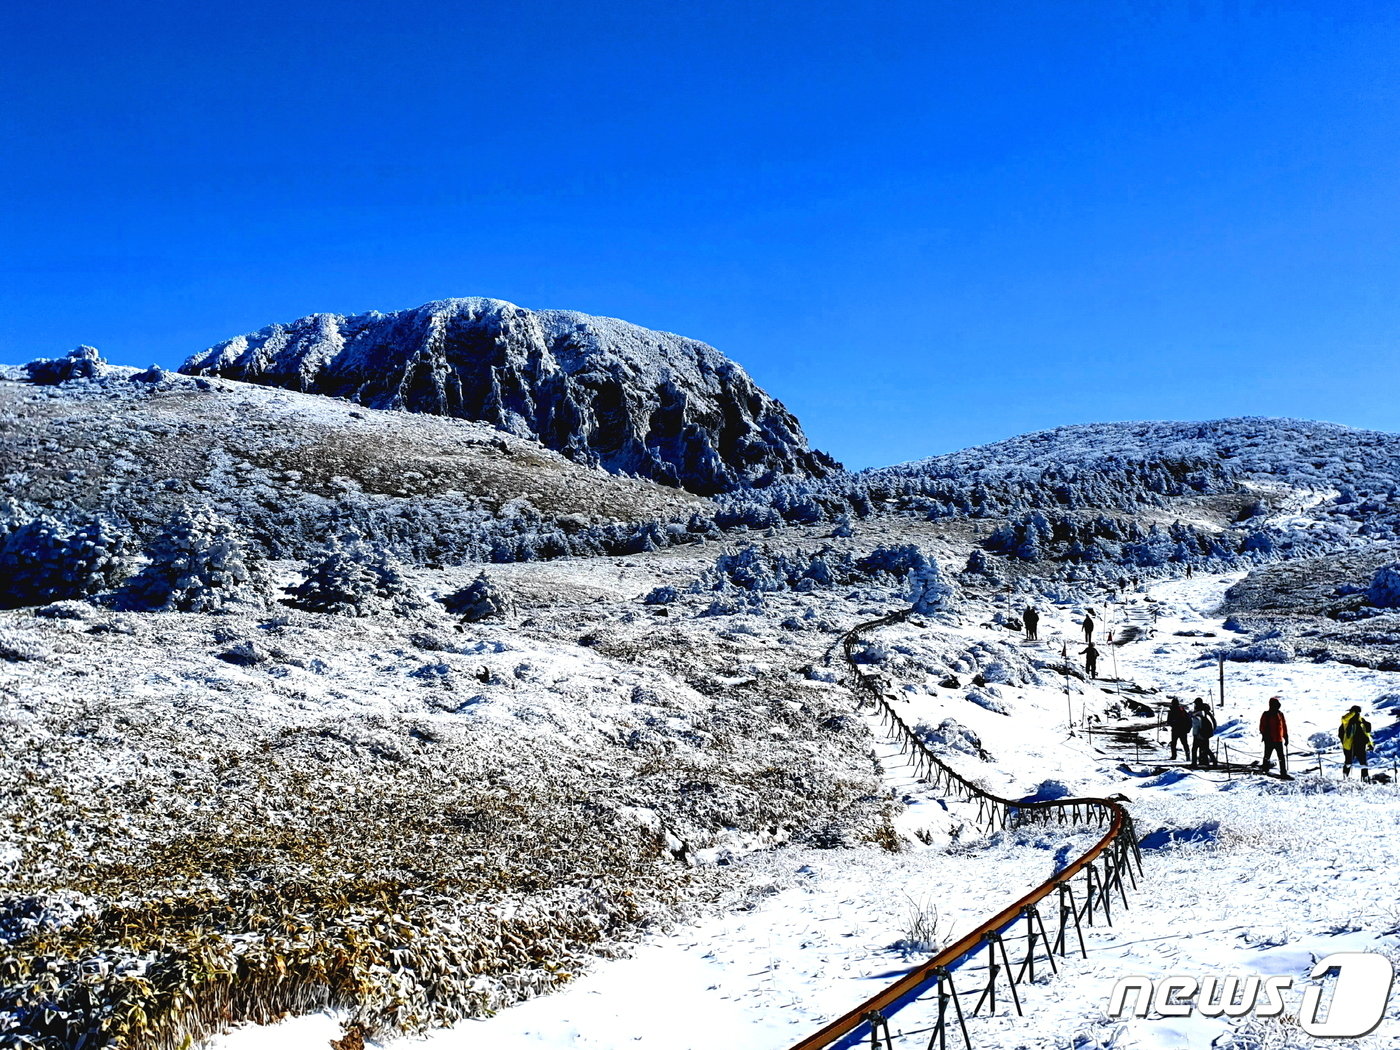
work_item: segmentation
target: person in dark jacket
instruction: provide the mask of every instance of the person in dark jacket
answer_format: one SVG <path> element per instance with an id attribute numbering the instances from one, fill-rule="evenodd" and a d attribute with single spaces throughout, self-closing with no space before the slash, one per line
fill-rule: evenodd
<path id="1" fill-rule="evenodd" d="M 1360 705 L 1354 705 L 1342 717 L 1338 735 L 1343 748 L 1344 759 L 1343 775 L 1349 778 L 1352 763 L 1356 761 L 1361 767 L 1361 780 L 1370 781 L 1368 765 L 1368 752 L 1373 745 L 1371 722 L 1362 717 Z"/>
<path id="2" fill-rule="evenodd" d="M 1023 613 L 1023 618 L 1026 635 L 1027 640 L 1033 641 L 1038 639 L 1038 626 L 1040 617 L 1037 609 L 1033 605 L 1027 607 Z"/>
<path id="3" fill-rule="evenodd" d="M 1216 723 L 1211 709 L 1200 697 L 1194 701 L 1191 713 L 1193 742 L 1191 760 L 1191 766 L 1214 766 L 1214 758 L 1210 746 L 1210 740 L 1216 730 Z"/>
<path id="4" fill-rule="evenodd" d="M 1082 653 L 1085 658 L 1085 666 L 1086 672 L 1091 679 L 1097 679 L 1097 662 L 1100 651 L 1090 642 Z"/>
<path id="5" fill-rule="evenodd" d="M 1093 640 L 1093 635 L 1095 627 L 1095 622 L 1093 618 L 1093 609 L 1087 611 L 1081 624 L 1084 634 L 1084 638 L 1086 645 L 1091 644 Z"/>
<path id="6" fill-rule="evenodd" d="M 1271 766 L 1271 754 L 1278 757 L 1280 776 L 1288 777 L 1286 751 L 1289 738 L 1286 720 L 1281 709 L 1281 697 L 1272 697 L 1269 701 L 1269 708 L 1261 715 L 1259 729 L 1264 745 L 1262 767 L 1266 772 Z"/>
<path id="7" fill-rule="evenodd" d="M 1171 736 L 1171 758 L 1176 760 L 1178 743 L 1180 745 L 1183 758 L 1189 759 L 1191 755 L 1190 735 L 1192 728 L 1192 717 L 1178 700 L 1173 697 L 1167 715 L 1167 723 Z"/>

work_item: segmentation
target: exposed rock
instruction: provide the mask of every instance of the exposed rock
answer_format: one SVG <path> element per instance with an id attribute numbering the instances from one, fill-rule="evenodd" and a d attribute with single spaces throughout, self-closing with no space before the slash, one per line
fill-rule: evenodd
<path id="1" fill-rule="evenodd" d="M 72 379 L 97 378 L 105 364 L 98 350 L 92 346 L 80 345 L 63 358 L 54 359 L 40 358 L 25 364 L 24 368 L 33 383 L 41 385 L 54 385 Z"/>
<path id="2" fill-rule="evenodd" d="M 579 462 L 599 465 L 612 472 L 637 474 L 706 495 L 764 483 L 777 474 L 823 476 L 837 467 L 831 457 L 810 449 L 795 417 L 755 385 L 742 368 L 705 343 L 611 319 L 564 311 L 530 311 L 499 300 L 458 297 L 404 311 L 346 316 L 319 314 L 229 340 L 189 359 L 181 370 L 192 375 L 213 375 L 350 399 L 374 408 L 390 408 L 485 421 L 515 435 L 533 438 Z"/>

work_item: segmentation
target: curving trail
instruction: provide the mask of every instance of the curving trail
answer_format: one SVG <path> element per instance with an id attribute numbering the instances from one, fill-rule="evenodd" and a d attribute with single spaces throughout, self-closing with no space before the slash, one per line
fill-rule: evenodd
<path id="1" fill-rule="evenodd" d="M 939 789 L 978 806 L 978 818 L 984 829 L 993 830 L 1031 821 L 1096 824 L 1106 829 L 1094 845 L 1050 878 L 878 993 L 794 1045 L 791 1050 L 820 1050 L 833 1046 L 854 1046 L 858 1040 L 874 1047 L 894 1045 L 886 1013 L 936 981 L 939 1011 L 934 1025 L 919 1031 L 920 1039 L 932 1032 L 927 1046 L 944 1045 L 955 1024 L 965 1046 L 970 1046 L 960 994 L 953 985 L 953 967 L 980 949 L 987 949 L 988 978 L 971 1013 L 975 1016 L 985 1005 L 995 1011 L 998 990 L 1004 990 L 1018 1013 L 1024 1013 L 1017 986 L 1033 978 L 1038 956 L 1056 970 L 1055 956 L 1069 953 L 1071 933 L 1076 936 L 1081 954 L 1086 954 L 1082 926 L 1094 924 L 1098 915 L 1111 923 L 1114 891 L 1128 905 L 1124 874 L 1134 889 L 1141 871 L 1141 859 L 1132 820 L 1125 808 L 1113 799 L 1075 798 L 1023 803 L 990 793 L 962 776 L 938 758 L 896 712 L 877 687 L 875 677 L 862 674 L 852 659 L 852 647 L 861 633 L 907 619 L 912 610 L 904 610 L 854 626 L 842 639 L 844 659 L 859 689 L 867 694 L 920 773 Z M 1047 934 L 1039 904 L 1054 895 L 1058 932 L 1053 939 Z M 1022 921 L 1025 932 L 1014 939 L 1025 956 L 1013 964 L 1007 935 Z"/>

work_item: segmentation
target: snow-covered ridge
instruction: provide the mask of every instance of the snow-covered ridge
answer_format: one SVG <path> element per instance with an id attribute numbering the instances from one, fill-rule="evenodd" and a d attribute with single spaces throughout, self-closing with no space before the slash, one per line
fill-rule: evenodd
<path id="1" fill-rule="evenodd" d="M 181 371 L 349 398 L 364 405 L 480 420 L 519 436 L 533 438 L 579 462 L 646 477 L 707 494 L 763 483 L 774 475 L 823 476 L 837 466 L 827 455 L 810 449 L 796 417 L 758 387 L 739 365 L 705 343 L 613 319 L 560 310 L 532 311 L 495 298 L 451 298 L 396 312 L 353 315 L 316 314 L 228 340 L 188 359 Z"/>
<path id="2" fill-rule="evenodd" d="M 1199 461 L 1233 469 L 1255 480 L 1321 490 L 1347 485 L 1374 490 L 1400 485 L 1400 435 L 1324 422 L 1288 418 L 1240 417 L 1206 421 L 1149 421 L 1082 424 L 1029 433 L 997 442 L 862 473 L 875 475 L 964 477 L 976 473 L 1009 475 L 1054 467 L 1087 469 L 1131 461 Z"/>

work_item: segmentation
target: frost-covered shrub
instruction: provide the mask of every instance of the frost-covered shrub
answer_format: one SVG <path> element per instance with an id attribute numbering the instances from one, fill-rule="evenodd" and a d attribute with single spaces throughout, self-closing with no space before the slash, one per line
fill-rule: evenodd
<path id="1" fill-rule="evenodd" d="M 483 571 L 471 584 L 442 599 L 442 603 L 448 612 L 468 622 L 472 622 L 508 616 L 515 610 L 509 593 L 491 581 Z"/>
<path id="2" fill-rule="evenodd" d="M 1400 564 L 1380 567 L 1375 573 L 1366 592 L 1366 599 L 1369 604 L 1378 608 L 1400 608 Z"/>
<path id="3" fill-rule="evenodd" d="M 814 553 L 773 551 L 750 546 L 726 552 L 688 589 L 698 593 L 736 588 L 753 592 L 811 591 L 817 588 L 872 583 L 884 587 L 898 586 L 913 570 L 929 568 L 930 562 L 916 545 L 879 546 L 870 554 L 857 560 L 850 552 L 825 547 Z"/>
<path id="4" fill-rule="evenodd" d="M 43 385 L 53 385 L 72 379 L 96 378 L 105 364 L 97 349 L 90 346 L 80 345 L 64 357 L 56 359 L 40 358 L 23 365 L 32 383 Z"/>
<path id="5" fill-rule="evenodd" d="M 697 615 L 705 617 L 742 614 L 753 615 L 762 615 L 767 611 L 762 592 L 737 592 L 730 594 L 723 594 L 716 596 L 709 606 Z"/>
<path id="6" fill-rule="evenodd" d="M 1308 738 L 1308 745 L 1315 751 L 1321 751 L 1328 750 L 1338 745 L 1339 741 L 1336 732 L 1318 732 L 1311 734 Z"/>
<path id="7" fill-rule="evenodd" d="M 944 751 L 953 751 L 970 755 L 986 756 L 978 734 L 951 718 L 945 718 L 935 727 L 921 721 L 914 726 L 914 732 L 937 754 Z"/>
<path id="8" fill-rule="evenodd" d="M 153 364 L 146 370 L 132 374 L 127 378 L 131 382 L 147 383 L 153 385 L 166 382 L 172 374 L 157 365 Z"/>
<path id="9" fill-rule="evenodd" d="M 1262 662 L 1285 663 L 1292 662 L 1296 657 L 1296 649 L 1292 642 L 1278 638 L 1258 641 L 1249 645 L 1221 649 L 1214 655 L 1223 655 L 1226 660 L 1241 662 Z"/>
<path id="10" fill-rule="evenodd" d="M 837 519 L 833 528 L 830 534 L 832 538 L 851 538 L 854 534 L 854 530 L 849 514 L 841 514 Z"/>
<path id="11" fill-rule="evenodd" d="M 21 525 L 0 540 L 0 577 L 5 583 L 0 602 L 8 606 L 23 606 L 85 597 L 113 589 L 129 574 L 134 560 L 131 542 L 126 535 L 102 519 L 93 519 L 72 530 L 50 517 L 40 516 Z"/>
<path id="12" fill-rule="evenodd" d="M 647 594 L 643 600 L 646 605 L 664 605 L 673 603 L 680 597 L 680 593 L 674 586 L 664 585 L 655 588 Z"/>
<path id="13" fill-rule="evenodd" d="M 856 561 L 856 566 L 862 573 L 872 577 L 884 575 L 902 579 L 916 571 L 928 568 L 931 562 L 916 544 L 899 544 L 879 546 L 869 555 Z"/>
<path id="14" fill-rule="evenodd" d="M 380 614 L 406 614 L 425 608 L 427 601 L 407 577 L 401 564 L 388 550 L 373 548 L 361 540 L 351 539 L 332 544 L 322 559 L 308 569 L 301 582 L 288 590 L 287 604 L 310 611 L 350 617 L 365 617 Z"/>
<path id="15" fill-rule="evenodd" d="M 926 615 L 944 611 L 950 606 L 955 596 L 956 588 L 943 574 L 936 560 L 926 559 L 924 564 L 909 573 L 909 596 L 915 612 Z"/>
<path id="16" fill-rule="evenodd" d="M 998 578 L 999 575 L 984 551 L 980 548 L 974 548 L 967 559 L 964 570 L 968 574 L 984 575 L 993 578 Z"/>
<path id="17" fill-rule="evenodd" d="M 205 508 L 185 508 L 177 512 L 161 529 L 146 550 L 149 562 L 121 591 L 118 601 L 122 608 L 155 611 L 213 612 L 235 602 L 257 601 L 263 595 L 251 566 L 245 543 L 237 527 Z"/>
<path id="18" fill-rule="evenodd" d="M 13 632 L 0 628 L 0 660 L 8 662 L 37 662 L 45 659 L 45 653 L 41 650 L 16 636 Z"/>
<path id="19" fill-rule="evenodd" d="M 217 658 L 229 663 L 239 666 L 253 666 L 266 662 L 270 655 L 252 640 L 243 640 L 216 654 Z"/>
<path id="20" fill-rule="evenodd" d="M 968 690 L 965 695 L 966 699 L 989 711 L 1000 714 L 1007 715 L 1009 711 L 1004 703 L 989 690 L 973 688 Z"/>
<path id="21" fill-rule="evenodd" d="M 981 672 L 984 680 L 989 683 L 996 684 L 1015 684 L 1015 676 L 1006 662 L 999 660 L 994 660 L 985 665 Z"/>
<path id="22" fill-rule="evenodd" d="M 1068 797 L 1073 793 L 1062 781 L 1055 779 L 1047 779 L 1040 782 L 1031 794 L 1021 797 L 1020 802 L 1037 802 L 1052 801 Z"/>

